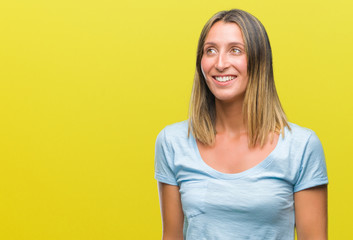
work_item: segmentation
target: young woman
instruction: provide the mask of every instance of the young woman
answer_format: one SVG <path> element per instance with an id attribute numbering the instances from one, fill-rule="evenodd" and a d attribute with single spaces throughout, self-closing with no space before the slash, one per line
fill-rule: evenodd
<path id="1" fill-rule="evenodd" d="M 241 10 L 234 10 L 218 12 L 206 24 L 201 33 L 198 46 L 196 68 L 189 113 L 189 120 L 173 124 L 163 129 L 158 136 L 156 142 L 155 177 L 158 181 L 163 227 L 163 240 L 179 239 L 198 240 L 271 239 L 293 240 L 295 226 L 299 240 L 310 239 L 327 239 L 327 175 L 324 155 L 321 143 L 313 131 L 288 122 L 281 106 L 276 90 L 273 76 L 271 47 L 264 27 L 254 16 Z"/>

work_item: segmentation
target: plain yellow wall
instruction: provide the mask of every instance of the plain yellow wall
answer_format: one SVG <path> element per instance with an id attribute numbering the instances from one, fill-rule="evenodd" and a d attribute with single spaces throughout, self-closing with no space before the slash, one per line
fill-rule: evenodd
<path id="1" fill-rule="evenodd" d="M 352 239 L 351 218 L 353 214 L 352 168 L 353 130 L 353 85 L 352 76 L 353 34 L 352 1 L 342 0 L 331 1 L 315 0 L 282 1 L 278 0 L 227 1 L 195 0 L 162 1 L 62 0 L 47 1 L 41 0 L 13 0 L 0 2 L 0 240 L 55 240 L 161 239 L 161 225 L 157 190 L 153 170 L 155 137 L 165 125 L 186 119 L 195 63 L 197 39 L 204 24 L 216 11 L 240 7 L 258 17 L 267 29 L 273 49 L 275 78 L 280 98 L 290 121 L 314 130 L 321 139 L 326 153 L 329 177 L 329 239 Z"/>

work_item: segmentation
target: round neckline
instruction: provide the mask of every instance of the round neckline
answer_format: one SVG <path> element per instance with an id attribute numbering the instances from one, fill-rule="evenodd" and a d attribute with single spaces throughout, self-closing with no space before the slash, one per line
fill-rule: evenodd
<path id="1" fill-rule="evenodd" d="M 205 171 L 211 175 L 217 178 L 226 179 L 233 179 L 240 178 L 245 176 L 250 175 L 265 168 L 270 164 L 281 147 L 284 141 L 282 132 L 281 132 L 278 139 L 277 143 L 275 147 L 267 156 L 267 157 L 260 162 L 254 166 L 250 168 L 240 172 L 236 173 L 225 173 L 217 170 L 210 166 L 202 159 L 196 140 L 192 134 L 190 134 L 191 136 L 194 153 L 195 153 L 197 161 L 200 162 Z M 283 134 L 286 134 L 286 128 L 284 128 L 285 133 Z"/>

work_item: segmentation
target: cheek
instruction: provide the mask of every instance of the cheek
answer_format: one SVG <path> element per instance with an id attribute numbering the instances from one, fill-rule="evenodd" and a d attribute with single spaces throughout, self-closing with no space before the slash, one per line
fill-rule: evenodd
<path id="1" fill-rule="evenodd" d="M 241 64 L 242 70 L 244 72 L 247 74 L 247 60 L 248 59 L 244 58 Z"/>
<path id="2" fill-rule="evenodd" d="M 232 61 L 232 65 L 236 68 L 238 68 L 236 69 L 242 73 L 242 74 L 247 73 L 247 61 L 245 57 L 240 58 L 234 59 L 234 61 Z"/>
<path id="3" fill-rule="evenodd" d="M 205 58 L 202 58 L 201 61 L 201 68 L 203 71 L 203 73 L 204 77 L 206 73 L 207 74 L 211 67 L 211 63 L 209 59 Z"/>
<path id="4" fill-rule="evenodd" d="M 247 75 L 247 64 L 246 62 L 243 66 L 243 70 Z"/>

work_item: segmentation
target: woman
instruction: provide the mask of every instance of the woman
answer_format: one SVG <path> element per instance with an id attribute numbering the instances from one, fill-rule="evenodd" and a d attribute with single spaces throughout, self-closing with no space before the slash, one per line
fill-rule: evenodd
<path id="1" fill-rule="evenodd" d="M 189 113 L 189 120 L 168 126 L 161 131 L 156 142 L 155 177 L 158 181 L 163 227 L 163 239 L 218 239 L 222 240 L 245 239 L 294 239 L 294 230 L 296 226 L 298 239 L 327 239 L 327 175 L 324 155 L 321 143 L 313 131 L 288 122 L 281 106 L 274 84 L 270 43 L 263 25 L 252 14 L 235 9 L 217 13 L 204 26 L 198 44 L 196 69 Z"/>

